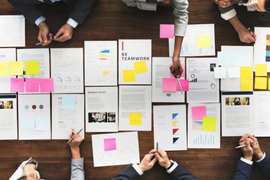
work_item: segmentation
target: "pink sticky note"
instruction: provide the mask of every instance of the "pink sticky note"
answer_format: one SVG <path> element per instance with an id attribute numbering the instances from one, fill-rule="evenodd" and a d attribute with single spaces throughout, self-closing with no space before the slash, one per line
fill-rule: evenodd
<path id="1" fill-rule="evenodd" d="M 114 138 L 107 138 L 109 139 L 104 139 L 104 149 L 105 151 L 116 150 L 116 139 Z"/>
<path id="2" fill-rule="evenodd" d="M 181 63 L 181 64 L 183 71 L 181 75 L 181 77 L 185 77 L 185 67 L 183 63 Z M 174 77 L 170 72 L 170 77 L 173 77 L 174 79 Z M 173 64 L 170 64 L 171 67 Z"/>
<path id="3" fill-rule="evenodd" d="M 11 78 L 11 84 L 10 91 L 13 92 L 24 92 L 24 78 Z"/>
<path id="4" fill-rule="evenodd" d="M 38 80 L 40 81 L 40 92 L 54 92 L 54 82 L 53 78 L 46 78 Z"/>
<path id="5" fill-rule="evenodd" d="M 162 89 L 163 92 L 176 92 L 176 87 L 177 79 L 175 78 L 163 78 Z"/>
<path id="6" fill-rule="evenodd" d="M 189 80 L 181 79 L 180 80 L 181 86 L 183 91 L 189 91 Z M 180 87 L 177 81 L 177 91 L 181 91 Z"/>
<path id="7" fill-rule="evenodd" d="M 39 92 L 39 79 L 35 78 L 29 78 L 27 79 L 26 80 L 26 88 L 25 92 Z"/>
<path id="8" fill-rule="evenodd" d="M 160 24 L 160 38 L 174 38 L 174 25 L 172 24 Z"/>
<path id="9" fill-rule="evenodd" d="M 195 106 L 193 107 L 192 108 L 192 115 L 193 121 L 198 120 L 203 120 L 203 117 L 206 117 L 206 106 Z"/>

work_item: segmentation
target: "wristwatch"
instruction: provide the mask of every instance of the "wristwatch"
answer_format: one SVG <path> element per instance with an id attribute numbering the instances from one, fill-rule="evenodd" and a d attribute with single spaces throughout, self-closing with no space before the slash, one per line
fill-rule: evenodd
<path id="1" fill-rule="evenodd" d="M 35 169 L 37 169 L 38 165 L 38 162 L 34 159 L 31 158 L 26 164 L 26 165 L 29 164 L 34 164 L 35 165 Z"/>

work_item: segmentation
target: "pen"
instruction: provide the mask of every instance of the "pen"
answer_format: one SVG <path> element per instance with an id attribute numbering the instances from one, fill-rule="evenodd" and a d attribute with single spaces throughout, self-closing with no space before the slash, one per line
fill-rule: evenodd
<path id="1" fill-rule="evenodd" d="M 251 36 L 254 38 L 253 33 L 250 29 L 249 27 L 248 30 Z"/>
<path id="2" fill-rule="evenodd" d="M 44 42 L 40 42 L 35 45 L 41 45 L 45 42 L 43 41 Z M 47 40 L 49 41 L 53 41 L 55 39 L 53 38 L 51 39 Z"/>
<path id="3" fill-rule="evenodd" d="M 74 138 L 74 134 L 72 137 L 67 143 L 68 145 Z M 78 134 L 84 129 L 82 128 L 83 129 L 79 130 L 77 134 Z"/>
<path id="4" fill-rule="evenodd" d="M 158 154 L 158 141 L 156 144 L 156 151 Z"/>
<path id="5" fill-rule="evenodd" d="M 246 144 L 242 145 L 235 147 L 235 149 L 242 148 L 242 147 L 246 147 Z M 257 144 L 257 142 L 253 143 L 256 144 Z"/>
<path id="6" fill-rule="evenodd" d="M 177 78 L 178 83 L 180 87 L 181 93 L 183 94 L 182 86 L 181 85 L 180 80 L 181 79 Z"/>

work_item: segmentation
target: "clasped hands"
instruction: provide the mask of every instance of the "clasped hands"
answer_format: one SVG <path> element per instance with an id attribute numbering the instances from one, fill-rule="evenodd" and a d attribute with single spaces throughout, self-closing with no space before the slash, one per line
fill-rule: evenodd
<path id="1" fill-rule="evenodd" d="M 256 158 L 257 159 L 261 159 L 264 155 L 265 154 L 261 151 L 258 140 L 255 137 L 248 134 L 243 135 L 239 141 L 239 145 L 243 145 L 246 144 L 246 147 L 242 147 L 242 150 L 244 154 L 244 158 L 251 161 L 254 154 Z"/>
<path id="2" fill-rule="evenodd" d="M 171 164 L 171 162 L 168 157 L 166 152 L 164 150 L 160 149 L 159 148 L 157 153 L 156 149 L 154 149 L 149 152 L 149 153 L 145 155 L 141 162 L 138 166 L 142 171 L 143 172 L 144 172 L 151 169 L 158 160 L 159 165 L 167 169 Z"/>
<path id="3" fill-rule="evenodd" d="M 63 42 L 71 39 L 73 34 L 73 27 L 66 23 L 66 24 L 61 27 L 54 37 L 52 36 L 54 35 L 49 32 L 49 28 L 45 22 L 45 20 L 38 25 L 39 29 L 38 40 L 41 42 L 45 42 L 41 45 L 45 46 L 51 43 L 53 41 L 48 41 L 53 38 L 54 38 L 55 41 Z"/>

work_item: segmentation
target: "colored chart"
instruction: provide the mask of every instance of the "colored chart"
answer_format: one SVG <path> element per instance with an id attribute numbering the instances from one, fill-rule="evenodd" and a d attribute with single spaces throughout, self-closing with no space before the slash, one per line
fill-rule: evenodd
<path id="1" fill-rule="evenodd" d="M 113 50 L 107 50 L 109 49 L 105 50 L 101 50 L 99 56 L 100 56 L 99 59 L 102 60 L 108 60 L 112 59 L 114 55 Z"/>
<path id="2" fill-rule="evenodd" d="M 202 130 L 202 121 L 193 121 L 192 124 L 192 129 L 195 130 Z"/>
<path id="3" fill-rule="evenodd" d="M 172 126 L 173 124 L 172 132 L 173 138 L 172 136 L 173 140 L 172 138 L 173 144 L 174 144 L 178 141 L 179 137 L 178 129 L 179 131 L 178 124 L 179 124 L 178 121 L 179 123 L 178 113 L 172 113 Z"/>
<path id="4" fill-rule="evenodd" d="M 211 134 L 209 135 L 205 135 L 203 138 L 203 135 L 198 136 L 198 137 L 193 139 L 193 144 L 196 145 L 215 145 L 215 136 Z"/>
<path id="5" fill-rule="evenodd" d="M 266 35 L 266 62 L 270 62 L 270 35 Z"/>

